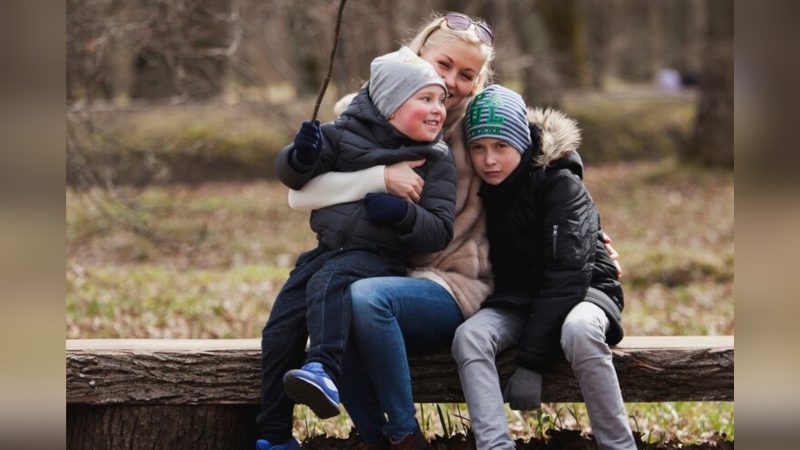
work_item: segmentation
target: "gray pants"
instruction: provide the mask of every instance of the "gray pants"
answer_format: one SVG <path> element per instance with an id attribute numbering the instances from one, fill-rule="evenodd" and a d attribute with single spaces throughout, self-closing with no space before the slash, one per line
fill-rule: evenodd
<path id="1" fill-rule="evenodd" d="M 493 449 L 516 449 L 510 436 L 504 408 L 501 388 L 494 358 L 498 353 L 517 343 L 527 320 L 526 316 L 495 308 L 487 308 L 479 311 L 457 329 L 452 348 L 452 354 L 458 366 L 462 387 L 468 407 L 478 450 Z M 588 302 L 581 302 L 571 310 L 562 326 L 561 345 L 579 383 L 592 426 L 592 431 L 600 449 L 636 449 L 612 360 L 612 354 L 605 340 L 605 332 L 610 323 L 604 312 L 597 306 Z"/>

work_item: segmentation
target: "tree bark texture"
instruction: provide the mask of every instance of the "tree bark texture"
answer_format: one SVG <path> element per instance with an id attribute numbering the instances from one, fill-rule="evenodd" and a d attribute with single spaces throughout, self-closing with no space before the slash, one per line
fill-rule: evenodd
<path id="1" fill-rule="evenodd" d="M 708 16 L 706 54 L 700 80 L 700 91 L 697 117 L 691 145 L 686 148 L 683 156 L 685 160 L 692 161 L 708 166 L 720 166 L 733 168 L 734 162 L 734 136 L 733 132 L 734 116 L 734 78 L 733 63 L 734 57 L 733 2 L 726 0 L 710 0 L 710 12 Z"/>
<path id="2" fill-rule="evenodd" d="M 67 340 L 67 404 L 104 405 L 127 404 L 141 405 L 193 405 L 258 404 L 259 390 L 260 345 L 258 339 L 247 340 Z M 734 353 L 733 336 L 723 337 L 627 337 L 614 351 L 614 361 L 625 401 L 712 401 L 733 400 Z M 410 358 L 415 400 L 419 402 L 464 402 L 455 365 L 449 354 L 428 355 Z M 546 402 L 580 402 L 582 397 L 568 363 L 562 362 L 545 375 L 542 400 Z M 513 371 L 515 351 L 510 351 L 498 356 L 498 370 L 504 382 Z"/>
<path id="3" fill-rule="evenodd" d="M 105 406 L 87 405 L 67 405 L 67 448 L 84 450 L 107 449 L 252 449 L 257 437 L 254 419 L 258 411 L 257 405 L 109 405 Z"/>
<path id="4" fill-rule="evenodd" d="M 67 340 L 67 449 L 219 449 L 252 448 L 256 435 L 254 420 L 258 410 L 260 341 L 256 339 L 211 340 L 99 339 L 100 340 Z M 714 400 L 733 400 L 734 345 L 732 336 L 710 337 L 627 337 L 613 350 L 615 362 L 625 401 Z M 455 366 L 448 353 L 410 358 L 415 402 L 464 402 Z M 543 402 L 581 402 L 580 390 L 565 361 L 544 377 Z M 515 353 L 513 349 L 498 356 L 498 370 L 504 383 L 513 371 Z"/>

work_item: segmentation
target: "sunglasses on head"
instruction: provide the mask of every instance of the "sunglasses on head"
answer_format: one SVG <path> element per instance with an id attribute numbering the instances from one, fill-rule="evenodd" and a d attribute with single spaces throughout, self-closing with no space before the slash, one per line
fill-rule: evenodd
<path id="1" fill-rule="evenodd" d="M 450 29 L 458 31 L 466 31 L 473 25 L 475 25 L 478 37 L 481 42 L 486 45 L 493 46 L 495 37 L 493 33 L 485 23 L 473 21 L 468 15 L 452 12 L 445 16 L 442 22 L 446 24 Z M 432 29 L 426 38 L 425 41 L 442 25 L 439 26 Z"/>

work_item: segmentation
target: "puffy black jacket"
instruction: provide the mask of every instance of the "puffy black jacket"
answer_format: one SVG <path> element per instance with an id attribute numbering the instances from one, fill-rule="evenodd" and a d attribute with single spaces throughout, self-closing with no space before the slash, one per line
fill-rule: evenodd
<path id="1" fill-rule="evenodd" d="M 575 150 L 562 151 L 544 167 L 533 162 L 543 156 L 542 142 L 554 143 L 550 137 L 543 139 L 543 130 L 537 125 L 531 125 L 532 145 L 524 154 L 521 164 L 504 182 L 497 186 L 483 184 L 480 193 L 487 211 L 487 232 L 490 243 L 490 258 L 495 279 L 495 292 L 483 303 L 483 307 L 510 307 L 530 316 L 519 344 L 518 364 L 541 373 L 555 360 L 561 357 L 560 336 L 561 327 L 566 316 L 577 303 L 586 300 L 598 304 L 610 318 L 612 325 L 607 336 L 608 343 L 614 345 L 623 337 L 620 315 L 623 305 L 623 294 L 614 265 L 603 244 L 598 213 L 588 192 L 582 182 L 582 161 Z M 586 295 L 590 285 L 606 295 Z"/>
<path id="2" fill-rule="evenodd" d="M 367 85 L 359 91 L 345 112 L 335 121 L 322 125 L 323 144 L 320 158 L 314 166 L 304 166 L 296 157 L 292 143 L 278 154 L 276 169 L 278 178 L 291 189 L 301 189 L 305 183 L 321 173 L 332 171 L 346 172 L 403 161 L 426 159 L 425 165 L 415 170 L 425 181 L 420 201 L 410 206 L 405 217 L 394 226 L 378 226 L 367 220 L 363 201 L 340 204 L 314 210 L 311 215 L 310 224 L 320 243 L 332 248 L 367 247 L 403 257 L 413 253 L 427 253 L 443 249 L 452 240 L 455 202 L 455 186 L 456 174 L 453 156 L 443 141 L 421 144 L 411 140 L 398 131 L 381 116 L 369 97 Z"/>

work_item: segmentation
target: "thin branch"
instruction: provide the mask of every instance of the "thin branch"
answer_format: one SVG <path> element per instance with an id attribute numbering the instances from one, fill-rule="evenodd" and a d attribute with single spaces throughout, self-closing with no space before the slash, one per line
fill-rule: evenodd
<path id="1" fill-rule="evenodd" d="M 346 0 L 340 0 L 337 16 L 337 20 L 334 35 L 333 45 L 330 56 L 327 74 L 322 85 L 316 101 L 311 120 L 316 120 L 321 103 L 330 80 L 331 79 L 335 55 L 337 50 L 341 24 L 344 6 L 345 6 Z"/>

